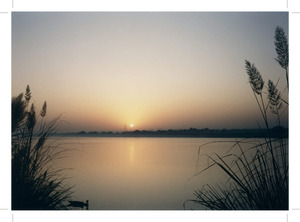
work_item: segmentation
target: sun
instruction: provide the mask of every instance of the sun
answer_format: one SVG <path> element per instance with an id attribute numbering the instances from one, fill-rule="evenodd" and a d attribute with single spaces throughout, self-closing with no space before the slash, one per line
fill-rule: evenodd
<path id="1" fill-rule="evenodd" d="M 134 126 L 133 122 L 132 124 L 131 122 L 130 127 L 133 128 Z"/>

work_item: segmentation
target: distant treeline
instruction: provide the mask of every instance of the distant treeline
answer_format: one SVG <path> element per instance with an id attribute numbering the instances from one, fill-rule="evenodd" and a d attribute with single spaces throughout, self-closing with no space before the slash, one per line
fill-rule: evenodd
<path id="1" fill-rule="evenodd" d="M 174 130 L 175 129 L 153 131 L 149 130 L 141 130 L 118 132 L 95 132 L 97 131 L 91 132 L 85 132 L 85 131 L 69 133 L 57 133 L 53 136 L 69 136 L 92 137 L 197 137 L 228 138 L 258 138 L 271 137 L 275 137 L 288 138 L 288 129 L 280 127 L 276 127 L 270 130 L 262 129 L 210 129 L 206 128 L 202 129 L 198 129 L 194 128 Z"/>

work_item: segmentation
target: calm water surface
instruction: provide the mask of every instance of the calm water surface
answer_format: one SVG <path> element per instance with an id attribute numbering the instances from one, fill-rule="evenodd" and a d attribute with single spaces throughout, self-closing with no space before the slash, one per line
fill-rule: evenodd
<path id="1" fill-rule="evenodd" d="M 216 143 L 201 149 L 199 161 L 197 166 L 198 154 L 198 149 L 201 144 L 213 141 L 231 141 L 234 139 L 178 138 L 114 138 L 92 137 L 78 137 L 80 138 L 68 137 L 59 140 L 63 147 L 75 149 L 75 151 L 70 152 L 67 158 L 62 159 L 56 162 L 58 167 L 69 168 L 73 169 L 65 171 L 65 176 L 70 178 L 67 182 L 75 185 L 73 199 L 82 201 L 89 200 L 89 208 L 92 210 L 168 210 L 183 210 L 183 204 L 185 200 L 194 198 L 193 193 L 196 189 L 200 189 L 204 184 L 221 180 L 223 180 L 222 174 L 216 169 L 189 179 L 208 164 L 208 160 L 204 153 L 209 154 L 215 152 L 222 154 L 231 146 L 225 142 Z M 186 206 L 187 209 L 200 209 L 200 207 L 189 202 Z"/>

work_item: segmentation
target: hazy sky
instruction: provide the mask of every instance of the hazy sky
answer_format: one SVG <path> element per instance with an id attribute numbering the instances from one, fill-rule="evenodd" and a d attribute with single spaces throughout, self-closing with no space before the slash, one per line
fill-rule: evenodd
<path id="1" fill-rule="evenodd" d="M 257 106 L 249 85 L 244 66 L 244 59 L 254 62 L 266 82 L 270 78 L 275 82 L 280 78 L 279 91 L 285 87 L 285 71 L 275 62 L 276 53 L 274 46 L 274 33 L 276 26 L 282 26 L 288 37 L 288 13 L 259 12 L 228 13 L 190 12 L 157 12 L 149 13 L 111 12 L 93 13 L 89 12 L 47 13 L 12 12 L 12 97 L 25 91 L 26 85 L 30 85 L 36 107 L 42 107 L 43 101 L 47 100 L 49 119 L 62 113 L 61 131 L 106 131 L 110 130 L 117 131 L 123 130 L 125 125 L 135 124 L 133 129 L 206 128 L 258 128 L 257 121 L 261 120 Z"/>

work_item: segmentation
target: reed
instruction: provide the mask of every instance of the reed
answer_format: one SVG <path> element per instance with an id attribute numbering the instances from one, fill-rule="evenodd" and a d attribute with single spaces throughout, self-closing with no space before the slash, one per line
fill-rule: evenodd
<path id="1" fill-rule="evenodd" d="M 280 119 L 281 110 L 284 104 L 288 109 L 288 104 L 287 99 L 283 99 L 281 94 L 278 90 L 276 85 L 270 79 L 266 88 L 263 79 L 255 65 L 246 60 L 245 65 L 246 72 L 249 78 L 249 82 L 263 120 L 265 127 L 259 126 L 263 135 L 263 140 L 257 140 L 254 145 L 246 140 L 236 140 L 230 149 L 231 152 L 235 148 L 239 152 L 234 152 L 221 156 L 215 153 L 211 155 L 207 155 L 211 162 L 208 166 L 194 176 L 200 176 L 204 172 L 214 167 L 218 167 L 227 176 L 227 181 L 223 184 L 219 184 L 213 185 L 207 184 L 194 192 L 195 199 L 188 200 L 183 204 L 186 209 L 186 202 L 193 202 L 201 205 L 213 210 L 288 210 L 289 205 L 289 173 L 288 150 L 288 139 L 283 136 L 283 130 Z M 288 89 L 288 46 L 284 32 L 280 27 L 276 27 L 275 36 L 275 44 L 278 57 L 276 60 L 286 72 L 287 87 Z M 277 116 L 277 124 L 273 129 L 277 130 L 276 136 L 271 133 L 269 118 L 269 114 Z M 198 156 L 200 155 L 200 150 L 209 144 L 205 144 L 199 147 Z M 265 87 L 267 96 L 264 98 L 264 92 Z"/>
<path id="2" fill-rule="evenodd" d="M 27 85 L 25 95 L 21 94 L 12 98 L 12 210 L 46 210 L 67 209 L 68 200 L 70 200 L 72 192 L 72 187 L 64 184 L 65 180 L 63 174 L 63 169 L 56 169 L 54 166 L 56 160 L 64 155 L 68 150 L 65 149 L 54 143 L 49 143 L 48 139 L 54 132 L 60 117 L 55 118 L 48 123 L 45 119 L 47 106 L 45 101 L 39 116 L 36 113 L 34 103 L 29 107 L 31 96 L 30 88 Z"/>

